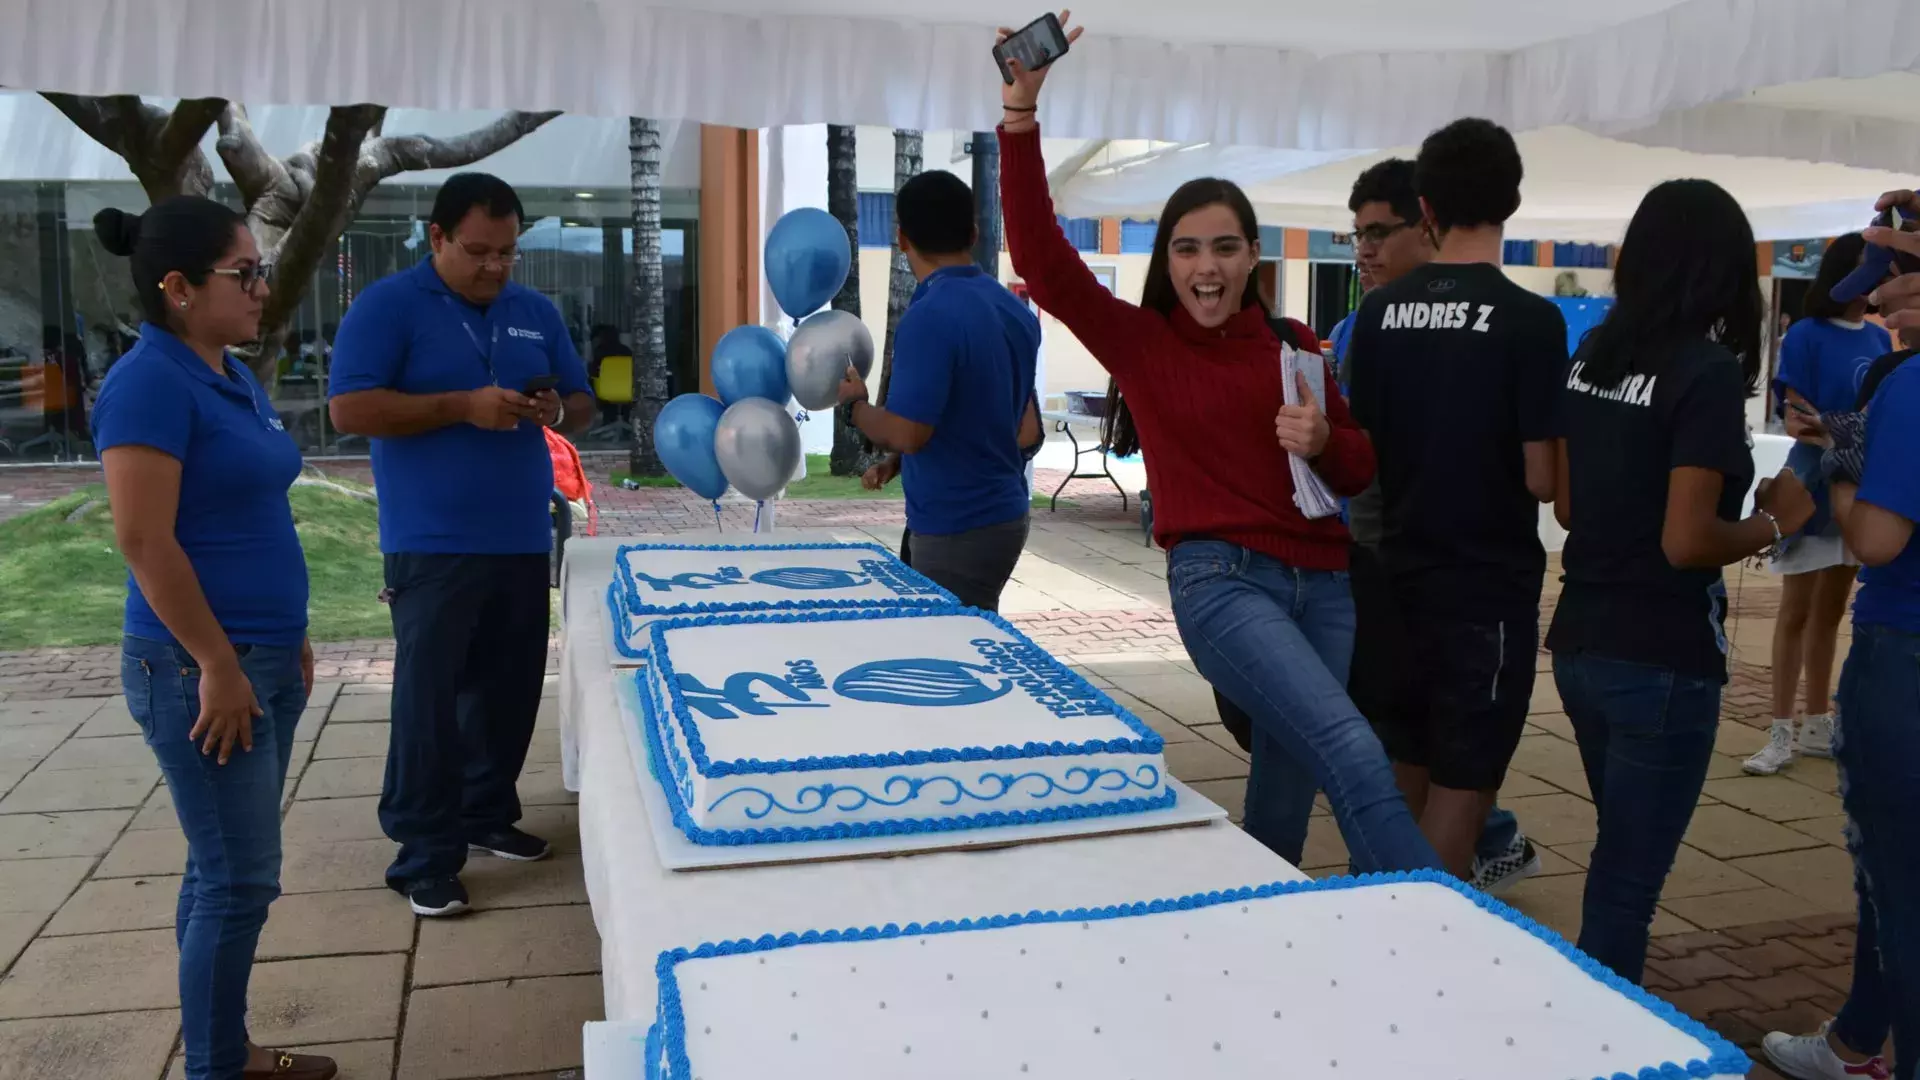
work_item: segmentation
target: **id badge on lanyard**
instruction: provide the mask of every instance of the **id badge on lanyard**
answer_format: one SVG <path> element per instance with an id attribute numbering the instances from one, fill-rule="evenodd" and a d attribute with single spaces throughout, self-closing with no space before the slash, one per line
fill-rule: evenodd
<path id="1" fill-rule="evenodd" d="M 493 349 L 497 347 L 498 326 L 492 327 L 489 345 L 483 346 L 470 324 L 452 298 L 442 292 L 441 297 L 453 311 L 473 346 L 480 355 L 486 367 L 489 384 L 496 387 L 499 385 L 492 359 Z"/>

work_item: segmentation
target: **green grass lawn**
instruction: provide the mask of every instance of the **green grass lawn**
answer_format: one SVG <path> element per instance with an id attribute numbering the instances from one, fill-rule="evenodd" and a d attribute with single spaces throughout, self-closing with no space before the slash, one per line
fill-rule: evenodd
<path id="1" fill-rule="evenodd" d="M 788 500 L 886 500 L 901 501 L 903 497 L 900 481 L 896 479 L 878 492 L 864 489 L 859 477 L 837 477 L 832 475 L 829 455 L 806 455 L 807 476 L 787 487 L 784 498 Z M 625 470 L 613 470 L 609 479 L 615 487 L 631 477 L 640 487 L 675 488 L 683 486 L 671 477 L 634 477 Z M 1036 494 L 1032 501 L 1034 506 L 1043 508 L 1051 504 L 1046 496 Z M 1060 505 L 1065 508 L 1074 505 L 1068 500 L 1062 498 Z"/>
<path id="2" fill-rule="evenodd" d="M 120 639 L 126 583 L 125 565 L 114 538 L 111 514 L 102 488 L 96 484 L 7 522 L 0 522 L 0 651 L 42 647 L 111 644 Z M 321 488 L 295 486 L 289 495 L 309 568 L 311 636 L 317 641 L 391 636 L 391 624 L 386 608 L 375 600 L 383 579 L 375 503 Z M 90 506 L 71 524 L 65 519 L 88 502 Z"/>

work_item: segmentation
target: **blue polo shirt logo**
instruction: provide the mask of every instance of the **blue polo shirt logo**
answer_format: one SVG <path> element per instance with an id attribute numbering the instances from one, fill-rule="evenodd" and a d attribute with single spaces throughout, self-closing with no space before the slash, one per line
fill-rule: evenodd
<path id="1" fill-rule="evenodd" d="M 588 392 L 585 368 L 554 304 L 536 291 L 511 283 L 484 308 L 452 293 L 429 261 L 380 281 L 361 294 L 346 313 L 334 343 L 329 396 L 382 388 L 412 395 L 454 394 L 493 385 L 517 388 L 540 376 L 554 375 L 560 395 Z M 462 421 L 414 436 L 372 440 L 372 464 L 379 497 L 382 550 L 387 553 L 536 554 L 551 550 L 549 503 L 554 484 L 551 459 L 542 429 L 528 420 L 509 431 L 484 431 Z"/>

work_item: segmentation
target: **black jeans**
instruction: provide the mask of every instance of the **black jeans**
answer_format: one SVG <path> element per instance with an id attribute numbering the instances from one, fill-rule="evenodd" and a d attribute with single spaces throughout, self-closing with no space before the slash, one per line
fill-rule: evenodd
<path id="1" fill-rule="evenodd" d="M 1002 593 L 1022 553 L 1029 531 L 1029 518 L 1024 515 L 1016 520 L 949 535 L 916 534 L 903 538 L 903 559 L 910 567 L 955 595 L 963 605 L 997 613 Z"/>
<path id="2" fill-rule="evenodd" d="M 383 830 L 401 849 L 385 875 L 390 886 L 403 891 L 409 882 L 458 874 L 465 862 L 469 841 L 517 823 L 522 813 L 515 786 L 526 757 L 541 697 L 549 634 L 548 556 L 542 555 L 387 554 L 384 563 L 397 646 L 390 744 L 379 814 Z"/>

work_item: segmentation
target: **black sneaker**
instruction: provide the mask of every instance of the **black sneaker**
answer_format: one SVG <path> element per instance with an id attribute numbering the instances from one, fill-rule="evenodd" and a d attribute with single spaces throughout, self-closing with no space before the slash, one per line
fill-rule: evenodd
<path id="1" fill-rule="evenodd" d="M 509 860 L 527 862 L 542 860 L 551 854 L 550 845 L 544 840 L 513 827 L 508 827 L 471 840 L 470 847 L 474 850 L 484 852 Z"/>
<path id="2" fill-rule="evenodd" d="M 1542 862 L 1534 845 L 1522 835 L 1516 835 L 1502 855 L 1490 860 L 1475 859 L 1472 886 L 1491 895 L 1500 895 L 1521 881 L 1539 874 L 1542 869 Z"/>
<path id="3" fill-rule="evenodd" d="M 425 917 L 442 917 L 463 914 L 470 910 L 469 896 L 458 877 L 449 876 L 412 882 L 408 886 L 406 892 L 412 911 L 417 915 Z"/>

